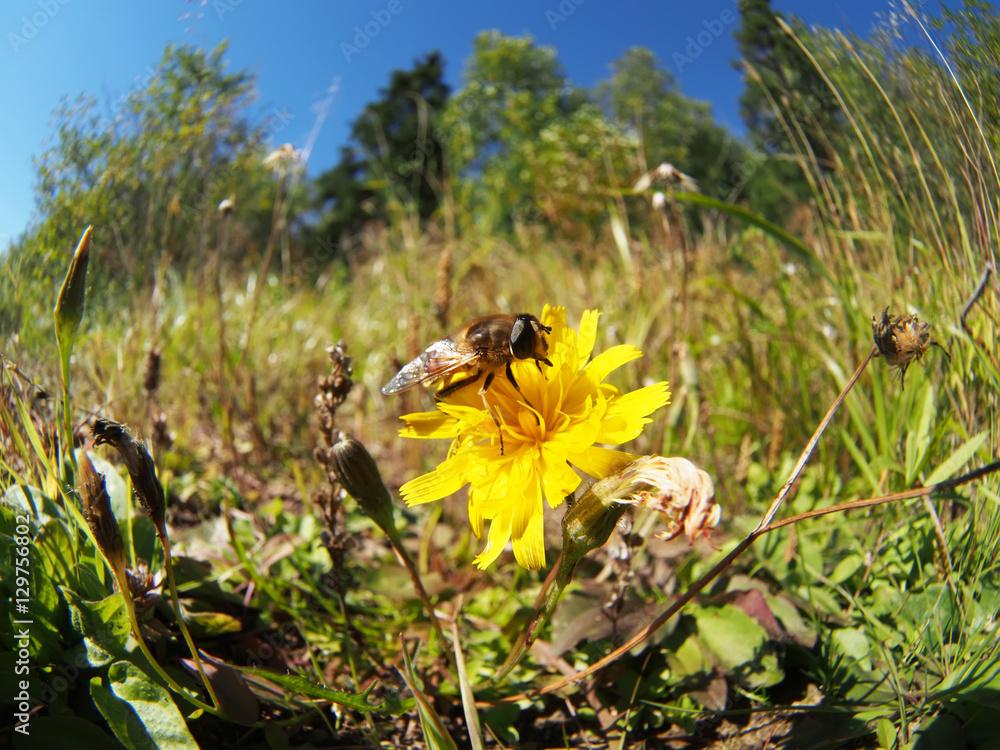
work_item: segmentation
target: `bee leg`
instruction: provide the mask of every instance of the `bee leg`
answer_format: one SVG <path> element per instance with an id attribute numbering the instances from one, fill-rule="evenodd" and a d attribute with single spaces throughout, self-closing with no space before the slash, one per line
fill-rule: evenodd
<path id="1" fill-rule="evenodd" d="M 515 379 L 512 370 L 510 361 L 506 365 L 506 377 L 516 390 L 520 393 L 520 388 Z"/>
<path id="2" fill-rule="evenodd" d="M 435 395 L 435 400 L 439 400 L 453 393 L 461 388 L 474 382 L 482 375 L 482 370 L 477 370 L 475 374 L 469 377 L 451 384 L 446 387 L 439 390 Z"/>
<path id="3" fill-rule="evenodd" d="M 513 375 L 510 363 L 508 363 L 506 367 L 506 374 L 508 379 L 517 391 L 523 395 L 520 388 L 516 382 Z M 539 416 L 535 413 L 536 424 L 540 424 Z M 525 397 L 525 401 L 533 410 L 534 408 Z"/>
<path id="4" fill-rule="evenodd" d="M 493 409 L 488 402 L 486 397 L 486 393 L 494 377 L 494 373 L 490 372 L 487 376 L 482 387 L 479 389 L 479 394 L 482 398 L 485 407 L 494 421 L 498 431 L 500 446 L 500 455 L 504 455 L 504 445 L 501 425 Z"/>

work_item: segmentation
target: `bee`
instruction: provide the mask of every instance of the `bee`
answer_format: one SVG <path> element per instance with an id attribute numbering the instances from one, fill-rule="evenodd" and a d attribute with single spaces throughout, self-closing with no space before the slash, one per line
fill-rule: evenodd
<path id="1" fill-rule="evenodd" d="M 513 361 L 533 359 L 540 370 L 542 363 L 553 366 L 547 357 L 548 345 L 544 335 L 551 333 L 551 327 L 543 325 L 535 315 L 523 314 L 495 314 L 475 319 L 465 324 L 454 334 L 431 343 L 419 356 L 408 363 L 381 389 L 384 395 L 400 393 L 419 385 L 429 385 L 449 375 L 467 374 L 437 391 L 434 399 L 439 400 L 486 376 L 478 392 L 500 433 L 500 454 L 504 450 L 502 433 L 499 420 L 486 399 L 486 394 L 496 375 L 502 371 L 516 390 L 521 392 L 511 369 Z"/>

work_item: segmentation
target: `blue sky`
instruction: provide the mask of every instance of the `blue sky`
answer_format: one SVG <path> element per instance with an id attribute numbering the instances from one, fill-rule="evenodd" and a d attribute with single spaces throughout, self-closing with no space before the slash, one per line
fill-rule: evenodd
<path id="1" fill-rule="evenodd" d="M 314 175 L 334 165 L 352 120 L 388 81 L 392 70 L 407 67 L 421 54 L 439 48 L 447 62 L 446 77 L 453 87 L 460 85 L 462 67 L 478 31 L 495 28 L 508 35 L 530 34 L 538 44 L 554 46 L 572 82 L 588 86 L 608 76 L 608 65 L 632 45 L 650 47 L 677 77 L 685 95 L 712 102 L 717 121 L 740 133 L 737 101 L 743 85 L 731 62 L 737 56 L 732 34 L 737 25 L 736 0 L 681 2 L 586 0 L 486 0 L 465 3 L 422 0 L 329 1 L 278 2 L 262 0 L 110 0 L 98 3 L 81 0 L 4 0 L 0 15 L 0 99 L 4 110 L 0 130 L 4 156 L 0 177 L 0 249 L 25 229 L 33 213 L 33 156 L 40 154 L 51 131 L 50 115 L 63 97 L 92 92 L 110 114 L 117 98 L 149 78 L 166 44 L 187 42 L 210 49 L 223 39 L 229 39 L 228 64 L 256 74 L 259 94 L 254 113 L 277 123 L 273 142 L 304 146 L 317 121 L 316 107 L 327 99 L 331 106 L 310 154 L 309 173 Z M 826 26 L 834 26 L 864 35 L 892 8 L 889 0 L 842 0 L 830 3 L 774 0 L 775 9 Z M 356 44 L 357 29 L 371 32 L 365 47 Z M 688 56 L 692 40 L 700 49 L 697 57 Z"/>

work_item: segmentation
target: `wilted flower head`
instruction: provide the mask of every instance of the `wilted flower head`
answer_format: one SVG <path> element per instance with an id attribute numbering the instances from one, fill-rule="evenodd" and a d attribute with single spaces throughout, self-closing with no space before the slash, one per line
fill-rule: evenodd
<path id="1" fill-rule="evenodd" d="M 641 505 L 651 510 L 660 512 L 667 525 L 666 529 L 656 534 L 659 539 L 670 540 L 684 532 L 690 541 L 707 534 L 709 528 L 713 528 L 719 523 L 722 508 L 714 501 L 714 484 L 710 476 L 687 459 L 676 457 L 646 456 L 638 459 L 621 472 L 615 494 L 621 498 L 618 502 Z"/>
<path id="2" fill-rule="evenodd" d="M 876 356 L 883 356 L 889 365 L 899 368 L 901 384 L 905 387 L 905 373 L 913 359 L 922 363 L 922 357 L 931 346 L 939 346 L 950 361 L 950 354 L 931 337 L 930 326 L 916 315 L 908 315 L 897 317 L 889 314 L 887 306 L 880 317 L 872 316 L 873 337 L 877 350 Z"/>
<path id="3" fill-rule="evenodd" d="M 286 143 L 270 153 L 262 162 L 276 171 L 288 172 L 297 162 L 300 154 L 290 143 Z"/>
<path id="4" fill-rule="evenodd" d="M 516 561 L 528 569 L 544 565 L 543 500 L 554 509 L 582 483 L 573 466 L 596 478 L 604 477 L 633 456 L 600 446 L 621 444 L 637 437 L 650 419 L 648 415 L 670 401 L 665 381 L 626 394 L 603 381 L 613 370 L 643 354 L 632 345 L 618 345 L 591 359 L 597 333 L 598 311 L 585 311 L 578 331 L 566 327 L 565 309 L 545 307 L 540 322 L 552 329 L 548 337 L 550 367 L 519 360 L 511 364 L 520 392 L 505 378 L 496 377 L 486 394 L 503 432 L 504 452 L 500 453 L 498 428 L 475 387 L 459 389 L 438 404 L 438 411 L 406 415 L 401 436 L 419 438 L 453 438 L 453 446 L 448 458 L 430 473 L 405 484 L 400 491 L 409 506 L 441 499 L 469 484 L 469 514 L 474 534 L 481 538 L 486 520 L 491 522 L 486 546 L 474 561 L 482 569 L 494 562 L 512 538 Z"/>
<path id="5" fill-rule="evenodd" d="M 640 177 L 633 187 L 634 192 L 642 192 L 646 190 L 655 182 L 661 182 L 672 186 L 676 186 L 685 191 L 694 192 L 698 190 L 697 184 L 692 177 L 682 172 L 669 163 L 662 163 Z"/>

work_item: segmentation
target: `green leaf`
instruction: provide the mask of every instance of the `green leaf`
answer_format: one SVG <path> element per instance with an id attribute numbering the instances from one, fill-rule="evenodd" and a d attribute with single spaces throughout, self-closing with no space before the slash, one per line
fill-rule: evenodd
<path id="1" fill-rule="evenodd" d="M 27 737 L 15 735 L 15 747 L 19 750 L 48 750 L 55 747 L 67 747 L 70 743 L 74 750 L 113 750 L 122 747 L 118 741 L 94 723 L 73 715 L 62 714 L 60 715 L 39 715 L 32 718 L 30 724 L 30 733 Z M 68 738 L 72 738 L 71 744 Z"/>
<path id="2" fill-rule="evenodd" d="M 370 704 L 367 698 L 373 688 L 374 684 L 363 693 L 357 694 L 346 693 L 325 688 L 297 675 L 284 675 L 267 670 L 234 665 L 230 665 L 233 669 L 258 676 L 276 683 L 280 685 L 293 693 L 328 701 L 366 713 L 380 708 L 379 704 Z M 410 704 L 404 710 L 412 706 L 412 702 L 403 701 Z"/>
<path id="3" fill-rule="evenodd" d="M 404 670 L 397 670 L 405 683 L 414 696 L 421 727 L 427 746 L 433 750 L 457 750 L 457 746 L 445 727 L 443 722 L 431 703 L 418 687 L 409 654 L 404 645 L 403 651 L 404 661 Z"/>
<path id="4" fill-rule="evenodd" d="M 870 646 L 867 636 L 858 628 L 841 628 L 832 632 L 832 639 L 835 650 L 843 654 L 856 662 L 866 670 L 870 671 L 872 667 L 869 657 Z"/>
<path id="5" fill-rule="evenodd" d="M 833 585 L 838 585 L 843 583 L 849 579 L 860 569 L 864 567 L 865 561 L 861 555 L 857 554 L 850 554 L 839 561 L 828 578 L 829 582 Z"/>
<path id="6" fill-rule="evenodd" d="M 950 478 L 973 457 L 989 436 L 989 431 L 987 430 L 979 433 L 968 440 L 953 453 L 926 478 L 925 485 L 933 485 Z"/>
<path id="7" fill-rule="evenodd" d="M 886 748 L 886 750 L 891 750 L 895 747 L 897 736 L 894 724 L 888 718 L 883 718 L 878 721 L 876 729 L 876 736 L 881 748 Z"/>
<path id="8" fill-rule="evenodd" d="M 725 670 L 752 687 L 760 687 L 779 683 L 783 677 L 774 654 L 764 652 L 768 639 L 766 632 L 752 617 L 736 606 L 695 608 L 691 613 L 697 622 L 699 639 L 705 644 Z"/>
<path id="9" fill-rule="evenodd" d="M 76 333 L 83 314 L 86 289 L 86 275 L 89 258 L 92 228 L 88 226 L 82 235 L 72 258 L 54 308 L 55 332 L 61 360 L 61 366 L 64 384 L 69 382 L 69 361 Z"/>
<path id="10" fill-rule="evenodd" d="M 110 694 L 105 696 L 104 705 L 110 705 L 115 699 L 129 708 L 139 723 L 143 734 L 150 744 L 140 743 L 140 747 L 155 747 L 161 750 L 174 750 L 197 749 L 197 744 L 187 728 L 186 720 L 165 688 L 152 680 L 131 662 L 121 661 L 110 666 L 108 673 Z M 134 724 L 129 724 L 130 737 L 134 737 Z M 116 730 L 116 734 L 125 744 L 129 745 Z M 92 680 L 92 694 L 94 685 Z"/>
<path id="11" fill-rule="evenodd" d="M 925 386 L 923 402 L 917 429 L 909 432 L 906 441 L 906 483 L 909 487 L 918 476 L 926 460 L 931 441 L 930 433 L 935 411 L 935 403 L 934 390 L 929 384 Z"/>
<path id="12" fill-rule="evenodd" d="M 74 629 L 83 636 L 83 647 L 86 653 L 87 663 L 94 667 L 104 666 L 124 656 L 130 632 L 130 625 L 123 598 L 118 592 L 98 601 L 85 601 L 73 591 L 65 587 L 60 587 L 69 607 L 71 622 Z"/>

